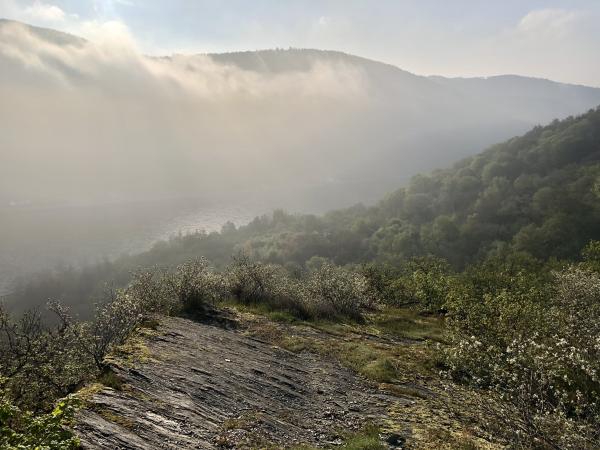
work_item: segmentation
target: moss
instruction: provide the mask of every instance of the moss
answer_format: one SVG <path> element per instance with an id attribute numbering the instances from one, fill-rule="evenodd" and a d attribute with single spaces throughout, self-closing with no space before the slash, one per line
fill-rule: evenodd
<path id="1" fill-rule="evenodd" d="M 319 321 L 310 322 L 309 325 L 314 328 L 334 336 L 347 336 L 351 334 L 361 334 L 365 332 L 365 326 L 352 321 L 339 322 L 319 320 Z"/>
<path id="2" fill-rule="evenodd" d="M 429 346 L 423 344 L 397 341 L 398 338 L 414 341 L 431 341 L 444 342 L 444 320 L 435 316 L 423 316 L 409 309 L 387 307 L 381 311 L 367 316 L 364 324 L 348 321 L 343 323 L 327 321 L 303 322 L 294 321 L 293 326 L 306 326 L 322 333 L 317 334 L 299 331 L 296 335 L 293 329 L 286 330 L 271 322 L 262 323 L 254 331 L 257 335 L 290 351 L 296 352 L 309 351 L 334 358 L 371 380 L 377 382 L 391 382 L 409 370 L 421 375 L 429 375 L 435 371 L 434 353 Z M 280 322 L 286 322 L 291 319 L 284 314 L 276 316 L 280 318 Z M 270 313 L 265 316 L 269 317 L 275 313 Z"/>
<path id="3" fill-rule="evenodd" d="M 384 450 L 388 447 L 381 443 L 380 436 L 380 428 L 372 424 L 368 424 L 361 430 L 357 432 L 346 434 L 344 436 L 344 441 L 342 445 L 336 448 L 346 450 Z"/>
<path id="4" fill-rule="evenodd" d="M 287 323 L 291 323 L 298 322 L 298 319 L 290 313 L 286 311 L 273 311 L 268 313 L 267 312 L 267 317 L 271 320 L 275 322 Z"/>
<path id="5" fill-rule="evenodd" d="M 131 368 L 137 363 L 143 363 L 152 361 L 156 361 L 155 355 L 152 356 L 146 344 L 146 340 L 148 336 L 156 335 L 157 333 L 151 330 L 144 328 L 138 330 L 135 334 L 128 338 L 126 342 L 120 346 L 114 349 L 112 353 L 106 359 L 108 362 L 113 361 Z"/>
<path id="6" fill-rule="evenodd" d="M 221 307 L 230 308 L 242 313 L 247 313 L 266 317 L 275 322 L 290 323 L 299 323 L 303 322 L 291 312 L 284 309 L 279 309 L 267 303 L 254 303 L 246 304 L 239 302 L 234 299 L 229 299 L 219 303 Z"/>
<path id="7" fill-rule="evenodd" d="M 429 431 L 429 437 L 432 443 L 441 449 L 464 450 L 478 450 L 482 448 L 469 436 L 459 433 L 453 433 L 449 431 L 440 429 L 433 429 Z"/>
<path id="8" fill-rule="evenodd" d="M 123 385 L 123 380 L 109 368 L 98 376 L 98 382 L 105 386 L 109 387 L 116 390 L 121 390 Z"/>
<path id="9" fill-rule="evenodd" d="M 370 325 L 381 334 L 389 335 L 395 337 L 414 340 L 430 340 L 440 342 L 445 342 L 445 327 L 443 318 L 435 315 L 428 316 L 424 316 L 413 310 L 409 309 L 388 307 L 378 313 L 372 315 L 369 319 Z"/>
<path id="10" fill-rule="evenodd" d="M 369 435 L 358 435 L 348 440 L 348 441 L 338 448 L 346 450 L 386 450 L 387 447 L 382 444 L 379 439 L 373 436 Z"/>
<path id="11" fill-rule="evenodd" d="M 368 315 L 364 324 L 350 322 L 340 323 L 321 321 L 316 322 L 276 323 L 263 317 L 248 314 L 249 333 L 259 333 L 262 338 L 292 352 L 309 352 L 333 359 L 378 384 L 379 388 L 403 399 L 391 405 L 385 425 L 385 433 L 401 434 L 410 433 L 410 448 L 455 448 L 469 450 L 473 448 L 493 449 L 502 447 L 490 441 L 488 422 L 481 407 L 476 406 L 482 394 L 451 386 L 439 378 L 439 371 L 436 367 L 435 346 L 443 345 L 445 324 L 441 318 L 436 316 L 423 316 L 414 311 L 396 308 L 386 308 L 381 311 Z M 340 449 L 377 449 L 384 448 L 375 434 L 361 432 L 354 435 L 345 435 L 344 442 L 334 447 Z M 314 448 L 309 445 L 292 447 L 297 450 Z M 491 406 L 488 401 L 484 401 L 485 407 Z M 435 435 L 437 429 L 441 434 Z"/>
<path id="12" fill-rule="evenodd" d="M 386 390 L 400 397 L 410 397 L 423 399 L 427 399 L 428 397 L 423 391 L 413 387 L 400 384 L 387 384 L 383 383 L 381 387 Z"/>
<path id="13" fill-rule="evenodd" d="M 257 412 L 248 412 L 236 418 L 230 418 L 225 420 L 222 425 L 223 430 L 227 431 L 230 430 L 250 430 L 253 426 L 255 424 L 261 420 L 261 414 Z"/>
<path id="14" fill-rule="evenodd" d="M 341 342 L 335 339 L 327 340 L 297 336 L 284 336 L 279 344 L 288 351 L 298 352 L 307 351 L 316 353 L 336 359 L 345 366 L 359 373 L 374 382 L 391 382 L 397 378 L 399 364 L 393 359 L 393 353 L 387 348 L 379 348 L 373 344 L 367 344 L 359 342 Z"/>
<path id="15" fill-rule="evenodd" d="M 139 325 L 140 329 L 144 328 L 149 330 L 156 331 L 160 325 L 160 321 L 158 319 L 154 318 L 146 318 L 146 319 L 142 321 Z"/>
<path id="16" fill-rule="evenodd" d="M 379 358 L 363 366 L 360 372 L 369 379 L 379 382 L 391 382 L 396 378 L 397 372 L 397 367 L 392 358 L 386 357 Z"/>
<path id="17" fill-rule="evenodd" d="M 101 417 L 108 421 L 116 424 L 126 429 L 131 430 L 135 428 L 135 422 L 128 418 L 119 415 L 107 409 L 103 408 L 96 407 L 95 410 Z"/>
<path id="18" fill-rule="evenodd" d="M 362 430 L 355 432 L 345 432 L 341 433 L 342 443 L 338 445 L 332 445 L 325 447 L 327 448 L 343 450 L 384 450 L 388 448 L 381 442 L 380 435 L 380 428 L 372 424 L 367 424 Z M 310 445 L 309 445 L 299 445 L 295 446 L 289 447 L 290 450 L 315 450 L 318 448 Z"/>
<path id="19" fill-rule="evenodd" d="M 94 395 L 99 392 L 103 390 L 105 386 L 97 381 L 96 383 L 92 383 L 85 386 L 78 390 L 75 395 L 86 405 L 90 403 Z"/>
<path id="20" fill-rule="evenodd" d="M 300 353 L 300 352 L 309 350 L 308 341 L 306 338 L 295 336 L 284 336 L 279 343 L 279 346 L 289 351 L 296 353 Z"/>

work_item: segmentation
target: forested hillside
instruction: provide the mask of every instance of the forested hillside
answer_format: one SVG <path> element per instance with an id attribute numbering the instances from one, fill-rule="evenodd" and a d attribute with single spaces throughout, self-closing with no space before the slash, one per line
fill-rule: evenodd
<path id="1" fill-rule="evenodd" d="M 377 257 L 392 258 L 431 253 L 445 258 L 460 266 L 505 250 L 523 251 L 540 258 L 573 258 L 588 240 L 600 236 L 600 110 L 594 110 L 583 116 L 555 122 L 546 127 L 537 127 L 525 135 L 496 146 L 477 156 L 463 160 L 451 169 L 413 178 L 408 188 L 397 191 L 380 203 L 376 210 L 381 218 L 376 231 L 368 237 Z"/>
<path id="2" fill-rule="evenodd" d="M 256 257 L 274 262 L 303 264 L 314 256 L 329 258 L 339 264 L 363 262 L 373 259 L 397 264 L 411 257 L 430 254 L 446 259 L 458 268 L 493 256 L 514 252 L 525 252 L 537 258 L 574 258 L 588 241 L 600 237 L 600 109 L 595 109 L 582 116 L 554 122 L 545 127 L 536 127 L 525 135 L 494 146 L 481 154 L 462 160 L 449 169 L 413 177 L 408 186 L 395 191 L 373 207 L 356 206 L 352 208 L 330 212 L 322 217 L 289 215 L 281 211 L 275 212 L 272 217 L 257 218 L 247 226 L 236 230 L 226 226 L 220 235 L 192 236 L 175 239 L 169 247 L 163 244 L 156 247 L 154 252 L 200 252 L 220 261 L 231 251 L 242 249 Z"/>
<path id="3" fill-rule="evenodd" d="M 231 256 L 241 251 L 256 259 L 282 264 L 296 272 L 324 259 L 340 265 L 365 263 L 372 261 L 385 262 L 397 267 L 412 257 L 430 255 L 444 258 L 457 269 L 489 258 L 518 252 L 542 259 L 554 258 L 567 259 L 577 258 L 581 249 L 591 240 L 600 238 L 600 108 L 583 115 L 535 128 L 526 134 L 495 146 L 476 156 L 465 159 L 448 169 L 414 177 L 407 186 L 396 191 L 372 207 L 357 206 L 328 213 L 323 216 L 289 214 L 282 211 L 256 218 L 246 226 L 237 228 L 231 224 L 225 225 L 220 233 L 203 233 L 181 236 L 157 244 L 148 252 L 80 270 L 72 269 L 43 274 L 36 278 L 24 280 L 9 302 L 21 308 L 43 303 L 49 298 L 59 298 L 86 310 L 81 301 L 99 294 L 107 282 L 118 286 L 126 283 L 135 268 L 156 265 L 169 266 L 203 255 L 219 268 L 229 264 Z"/>

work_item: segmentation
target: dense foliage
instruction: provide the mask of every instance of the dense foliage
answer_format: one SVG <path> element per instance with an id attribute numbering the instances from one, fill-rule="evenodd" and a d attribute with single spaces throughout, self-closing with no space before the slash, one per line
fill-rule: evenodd
<path id="1" fill-rule="evenodd" d="M 445 369 L 456 380 L 495 390 L 516 406 L 521 414 L 520 425 L 513 439 L 528 447 L 585 449 L 599 447 L 600 441 L 600 275 L 596 259 L 590 259 L 589 255 L 599 244 L 593 241 L 586 249 L 587 257 L 584 263 L 567 264 L 563 267 L 514 265 L 499 261 L 475 267 L 453 277 L 446 297 L 447 319 L 451 336 L 451 345 L 443 349 Z"/>
<path id="2" fill-rule="evenodd" d="M 75 437 L 65 428 L 65 424 L 69 424 L 73 419 L 79 402 L 72 396 L 59 401 L 53 410 L 47 414 L 35 415 L 29 412 L 25 412 L 0 395 L 0 448 L 7 449 L 63 450 L 79 448 L 79 440 Z"/>

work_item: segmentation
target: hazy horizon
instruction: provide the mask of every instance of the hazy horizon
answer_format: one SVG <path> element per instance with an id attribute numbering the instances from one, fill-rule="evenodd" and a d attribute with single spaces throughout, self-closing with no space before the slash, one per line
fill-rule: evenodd
<path id="1" fill-rule="evenodd" d="M 337 50 L 388 63 L 417 74 L 457 77 L 481 77 L 502 74 L 516 74 L 600 87 L 600 64 L 595 57 L 600 32 L 595 25 L 600 18 L 600 5 L 592 0 L 508 1 L 498 5 L 465 0 L 450 3 L 405 1 L 397 2 L 384 0 L 366 9 L 360 1 L 329 0 L 320 2 L 305 0 L 284 5 L 272 0 L 262 0 L 249 7 L 241 1 L 214 2 L 205 0 L 191 3 L 180 0 L 169 2 L 125 0 L 56 1 L 0 0 L 0 16 L 68 32 L 94 40 L 129 40 L 144 54 L 156 55 L 210 53 L 291 47 Z"/>
<path id="2" fill-rule="evenodd" d="M 239 193 L 264 196 L 276 193 L 284 203 L 295 204 L 300 191 L 347 191 L 340 204 L 374 200 L 414 174 L 441 167 L 536 125 L 569 115 L 582 113 L 600 103 L 600 89 L 563 85 L 544 80 L 508 76 L 482 79 L 426 78 L 374 61 L 332 51 L 290 50 L 161 57 L 144 56 L 134 41 L 119 35 L 93 42 L 47 29 L 33 28 L 18 22 L 0 22 L 0 59 L 5 70 L 0 75 L 0 90 L 6 100 L 0 109 L 5 126 L 0 201 L 5 203 L 42 202 L 103 203 L 157 198 L 210 196 L 221 199 Z M 282 192 L 290 192 L 287 202 Z"/>
<path id="3" fill-rule="evenodd" d="M 163 58 L 205 56 L 216 56 L 282 51 L 305 50 L 332 53 L 338 53 L 388 65 L 421 77 L 457 79 L 480 79 L 484 80 L 492 78 L 512 77 L 527 78 L 548 81 L 558 82 L 562 84 L 596 88 L 600 88 L 600 83 L 590 83 L 571 81 L 563 81 L 542 75 L 530 75 L 516 71 L 512 72 L 491 72 L 483 74 L 470 74 L 429 72 L 425 73 L 409 70 L 400 64 L 385 59 L 381 59 L 365 54 L 355 53 L 331 47 L 296 47 L 289 45 L 285 47 L 266 47 L 249 48 L 243 47 L 231 49 L 221 49 L 195 51 L 190 49 L 176 50 L 163 50 L 159 53 L 144 52 L 136 45 L 135 50 L 139 50 L 141 55 L 153 58 Z M 12 22 L 29 27 L 61 33 L 94 44 L 98 41 L 102 43 L 114 31 L 108 30 L 106 36 L 102 33 L 93 35 L 89 39 L 80 37 L 86 33 L 79 35 L 68 29 L 63 30 L 59 27 L 54 28 L 47 25 L 35 25 L 31 22 L 0 16 L 0 21 Z M 95 41 L 94 36 L 100 38 Z"/>

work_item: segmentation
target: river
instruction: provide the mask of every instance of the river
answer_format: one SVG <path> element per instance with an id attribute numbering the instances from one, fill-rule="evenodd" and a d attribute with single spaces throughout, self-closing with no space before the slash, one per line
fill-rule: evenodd
<path id="1" fill-rule="evenodd" d="M 188 233 L 200 230 L 218 231 L 227 220 L 241 226 L 256 216 L 270 211 L 261 201 L 237 203 L 219 203 L 196 199 L 169 200 L 119 203 L 96 205 L 57 205 L 51 206 L 13 205 L 0 208 L 0 295 L 7 295 L 17 278 L 61 266 L 82 266 L 106 259 L 113 259 L 121 255 L 141 252 L 150 248 L 154 243 L 179 233 Z"/>

